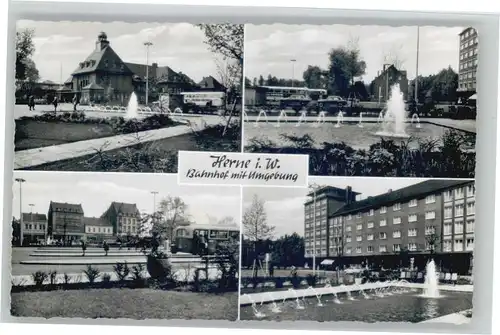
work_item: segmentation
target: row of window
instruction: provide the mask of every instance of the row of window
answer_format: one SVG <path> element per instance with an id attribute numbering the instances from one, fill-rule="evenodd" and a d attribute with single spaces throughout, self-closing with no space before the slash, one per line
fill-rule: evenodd
<path id="1" fill-rule="evenodd" d="M 457 217 L 464 216 L 464 208 L 465 208 L 464 204 L 458 204 L 454 206 L 455 207 L 450 206 L 446 206 L 444 209 L 444 218 L 452 218 L 453 216 L 453 209 L 454 207 L 454 216 Z M 471 215 L 475 214 L 475 202 L 471 201 L 467 203 L 467 210 L 466 215 Z"/>
<path id="2" fill-rule="evenodd" d="M 443 245 L 442 248 L 443 252 L 450 252 L 473 251 L 474 247 L 474 238 L 467 238 L 466 241 L 465 250 L 464 247 L 464 239 L 460 238 L 459 238 L 452 241 L 453 240 L 447 240 L 443 241 Z"/>
<path id="3" fill-rule="evenodd" d="M 460 64 L 459 69 L 462 70 L 473 67 L 478 65 L 478 62 L 477 57 L 476 59 L 467 61 Z M 475 75 L 474 76 L 475 78 Z"/>
<path id="4" fill-rule="evenodd" d="M 407 236 L 410 237 L 417 237 L 418 233 L 418 229 L 414 228 L 410 228 L 407 232 Z M 429 226 L 425 228 L 425 235 L 430 235 L 435 234 L 435 227 L 433 226 Z M 401 238 L 402 234 L 401 230 L 396 230 L 392 232 L 392 237 L 395 238 Z M 378 237 L 378 239 L 383 240 L 387 239 L 387 233 L 385 232 L 379 232 Z M 367 234 L 365 238 L 369 241 L 373 241 L 374 239 L 374 234 Z M 363 241 L 363 236 L 361 235 L 357 235 L 356 237 L 356 241 L 359 242 Z M 346 243 L 350 243 L 353 241 L 352 240 L 351 236 L 347 236 L 346 239 Z"/>
<path id="5" fill-rule="evenodd" d="M 460 48 L 460 50 L 462 50 L 471 46 L 478 44 L 478 39 L 479 38 L 475 37 L 474 38 L 467 41 L 468 42 L 461 43 Z"/>
<path id="6" fill-rule="evenodd" d="M 468 71 L 470 72 L 460 74 L 459 76 L 459 80 L 469 79 L 474 78 L 476 78 L 476 71 Z"/>
<path id="7" fill-rule="evenodd" d="M 460 36 L 460 40 L 463 40 L 469 37 L 474 35 L 475 33 L 476 35 L 476 30 L 473 28 L 471 28 L 466 31 L 465 32 L 465 33 Z"/>
<path id="8" fill-rule="evenodd" d="M 477 84 L 476 83 L 475 79 L 474 81 L 470 81 L 465 83 L 460 83 L 459 86 L 460 89 L 475 89 Z"/>
<path id="9" fill-rule="evenodd" d="M 111 234 L 112 232 L 112 228 L 110 227 L 98 227 L 86 226 L 86 232 L 89 233 L 102 233 Z"/>
<path id="10" fill-rule="evenodd" d="M 46 226 L 45 224 L 25 224 L 25 230 L 45 230 Z"/>
<path id="11" fill-rule="evenodd" d="M 443 225 L 443 235 L 451 235 L 454 231 L 454 234 L 463 234 L 464 230 L 464 221 L 462 220 L 455 220 L 454 224 L 450 222 L 445 222 Z M 468 233 L 474 233 L 475 229 L 475 220 L 473 219 L 468 219 L 465 224 L 465 232 Z"/>
<path id="12" fill-rule="evenodd" d="M 460 60 L 464 60 L 477 55 L 478 51 L 478 49 L 476 48 L 473 49 L 466 52 L 461 53 L 460 56 Z"/>
<path id="13" fill-rule="evenodd" d="M 432 220 L 436 218 L 436 212 L 434 211 L 427 211 L 425 214 L 425 219 L 428 220 Z M 418 220 L 418 214 L 409 214 L 408 217 L 408 222 L 410 223 L 419 221 Z M 402 223 L 402 218 L 403 217 L 399 216 L 395 217 L 391 220 L 393 225 L 398 225 Z M 382 227 L 387 226 L 387 219 L 383 219 L 379 221 L 379 227 Z M 366 228 L 369 229 L 374 228 L 375 223 L 372 221 L 368 222 L 367 221 Z M 356 230 L 363 230 L 363 225 L 362 223 L 358 223 L 357 225 L 356 223 Z M 352 226 L 348 225 L 346 227 L 346 231 L 348 232 L 352 231 Z M 334 223 L 333 224 L 335 217 L 334 219 L 330 219 L 330 227 L 333 227 Z"/>

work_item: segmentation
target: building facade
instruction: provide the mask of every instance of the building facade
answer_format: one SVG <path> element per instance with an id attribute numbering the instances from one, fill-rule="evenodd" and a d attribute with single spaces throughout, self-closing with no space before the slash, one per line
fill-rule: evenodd
<path id="1" fill-rule="evenodd" d="M 396 84 L 399 84 L 401 92 L 402 92 L 405 100 L 409 99 L 408 92 L 409 82 L 407 76 L 407 72 L 402 70 L 398 70 L 394 65 L 390 64 L 384 64 L 383 69 L 373 80 L 371 83 L 370 88 L 373 99 L 382 102 L 386 102 L 390 97 L 391 92 L 390 91 L 391 87 Z"/>
<path id="2" fill-rule="evenodd" d="M 310 221 L 307 210 L 305 215 L 306 257 L 310 257 L 310 244 L 315 243 L 321 250 L 315 254 L 321 260 L 328 258 L 340 260 L 344 263 L 371 263 L 384 264 L 387 268 L 401 265 L 403 255 L 413 258 L 417 267 L 424 267 L 429 255 L 438 258 L 441 266 L 465 273 L 469 271 L 471 265 L 474 242 L 475 204 L 475 187 L 473 181 L 428 180 L 418 184 L 365 199 L 346 203 L 327 217 L 326 231 L 322 214 L 318 217 L 320 225 L 316 233 L 316 239 L 310 240 Z"/>
<path id="3" fill-rule="evenodd" d="M 83 218 L 84 216 L 84 212 L 81 204 L 75 204 L 52 202 L 51 200 L 47 217 L 48 218 L 47 225 L 47 234 L 52 240 L 59 241 L 65 244 L 71 244 L 83 239 L 85 234 Z"/>
<path id="4" fill-rule="evenodd" d="M 22 213 L 23 217 L 22 223 L 20 226 L 20 240 L 22 241 L 22 245 L 37 244 L 42 244 L 46 242 L 47 236 L 47 214 L 31 213 Z"/>
<path id="5" fill-rule="evenodd" d="M 111 204 L 105 212 L 101 217 L 101 219 L 105 219 L 111 225 L 113 229 L 113 235 L 118 236 L 134 236 L 139 234 L 140 222 L 140 213 L 137 208 L 136 204 L 132 204 L 117 202 L 112 202 Z"/>
<path id="6" fill-rule="evenodd" d="M 459 54 L 459 70 L 458 91 L 464 92 L 475 93 L 476 91 L 476 79 L 478 60 L 478 37 L 477 32 L 474 28 L 470 27 L 463 30 L 459 35 L 459 41 L 460 45 Z"/>
<path id="7" fill-rule="evenodd" d="M 85 238 L 88 243 L 101 243 L 105 241 L 105 240 L 109 240 L 113 238 L 113 226 L 109 222 L 105 220 L 100 218 L 90 217 L 84 217 Z"/>

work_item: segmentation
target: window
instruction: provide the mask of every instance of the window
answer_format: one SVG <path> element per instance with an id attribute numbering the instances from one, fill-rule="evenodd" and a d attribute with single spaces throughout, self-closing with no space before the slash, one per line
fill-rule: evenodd
<path id="1" fill-rule="evenodd" d="M 374 210 L 372 209 L 371 208 L 368 214 L 368 216 L 373 216 L 374 214 Z"/>
<path id="2" fill-rule="evenodd" d="M 347 248 L 346 249 L 346 254 L 351 254 L 352 253 L 352 249 L 349 247 Z"/>
<path id="3" fill-rule="evenodd" d="M 466 241 L 466 250 L 469 251 L 473 251 L 474 247 L 474 238 L 468 238 Z"/>
<path id="4" fill-rule="evenodd" d="M 379 239 L 384 240 L 387 238 L 387 234 L 384 232 L 380 232 L 379 235 Z"/>
<path id="5" fill-rule="evenodd" d="M 346 236 L 346 243 L 351 243 L 352 239 L 349 235 L 347 238 Z"/>
<path id="6" fill-rule="evenodd" d="M 398 231 L 393 231 L 393 238 L 401 238 L 401 231 L 397 230 Z"/>
<path id="7" fill-rule="evenodd" d="M 346 230 L 347 232 L 351 232 L 352 228 L 351 226 L 346 226 Z"/>
<path id="8" fill-rule="evenodd" d="M 380 220 L 379 225 L 381 227 L 388 225 L 387 224 L 386 220 L 384 219 L 385 220 Z"/>
<path id="9" fill-rule="evenodd" d="M 463 204 L 459 204 L 455 206 L 455 217 L 459 217 L 464 215 L 464 206 Z"/>
<path id="10" fill-rule="evenodd" d="M 393 205 L 393 211 L 397 211 L 401 209 L 401 204 L 399 203 L 397 203 Z"/>
<path id="11" fill-rule="evenodd" d="M 455 221 L 455 229 L 454 233 L 457 234 L 463 234 L 463 231 L 464 225 L 462 220 L 458 221 Z"/>
<path id="12" fill-rule="evenodd" d="M 357 224 L 356 229 L 356 230 L 360 231 L 358 230 L 362 230 L 362 224 Z"/>
<path id="13" fill-rule="evenodd" d="M 454 244 L 454 251 L 457 252 L 463 251 L 463 239 L 455 239 Z"/>
<path id="14" fill-rule="evenodd" d="M 416 237 L 417 235 L 417 229 L 413 228 L 412 228 L 408 230 L 408 236 L 411 237 Z"/>
<path id="15" fill-rule="evenodd" d="M 360 247 L 356 247 L 356 253 L 361 253 L 362 252 L 362 248 Z"/>
<path id="16" fill-rule="evenodd" d="M 450 223 L 444 223 L 443 228 L 443 235 L 451 235 L 452 233 L 452 224 Z"/>
<path id="17" fill-rule="evenodd" d="M 447 207 L 445 207 L 444 210 L 444 218 L 452 218 L 452 214 L 453 210 L 451 206 Z"/>
<path id="18" fill-rule="evenodd" d="M 352 215 L 350 213 L 347 217 L 347 220 L 351 220 L 352 219 Z"/>
<path id="19" fill-rule="evenodd" d="M 455 189 L 455 198 L 458 199 L 462 199 L 464 196 L 464 192 L 463 188 L 459 188 Z"/>
<path id="20" fill-rule="evenodd" d="M 373 246 L 368 246 L 367 248 L 367 252 L 368 252 L 372 253 L 374 250 Z"/>
<path id="21" fill-rule="evenodd" d="M 427 220 L 431 220 L 436 218 L 436 213 L 433 211 L 428 211 L 427 213 L 426 211 L 425 218 Z"/>
<path id="22" fill-rule="evenodd" d="M 425 234 L 426 236 L 435 234 L 435 227 L 433 226 L 427 226 L 425 229 Z"/>
<path id="23" fill-rule="evenodd" d="M 368 230 L 369 229 L 374 227 L 374 222 L 368 222 L 367 225 Z"/>
<path id="24" fill-rule="evenodd" d="M 446 191 L 444 194 L 444 200 L 445 202 L 450 201 L 452 201 L 453 197 L 452 196 L 452 191 Z"/>
<path id="25" fill-rule="evenodd" d="M 470 215 L 475 214 L 475 202 L 468 202 L 467 205 L 467 215 Z"/>
<path id="26" fill-rule="evenodd" d="M 427 204 L 435 203 L 436 199 L 435 200 L 435 195 L 430 195 L 426 197 L 425 202 Z"/>
<path id="27" fill-rule="evenodd" d="M 387 212 L 387 208 L 388 207 L 384 206 L 380 208 L 380 213 L 382 213 L 382 214 Z"/>
<path id="28" fill-rule="evenodd" d="M 413 199 L 409 201 L 409 207 L 415 207 L 419 204 L 418 203 L 417 199 Z"/>
<path id="29" fill-rule="evenodd" d="M 374 239 L 374 235 L 372 234 L 368 234 L 367 236 L 367 240 L 370 241 L 372 241 Z"/>
<path id="30" fill-rule="evenodd" d="M 387 252 L 387 249 L 385 245 L 380 245 L 379 248 L 379 252 Z"/>
<path id="31" fill-rule="evenodd" d="M 410 214 L 408 217 L 408 222 L 416 222 L 417 220 L 417 214 Z"/>
<path id="32" fill-rule="evenodd" d="M 362 236 L 361 235 L 357 235 L 356 240 L 356 241 L 361 242 L 362 240 Z"/>
<path id="33" fill-rule="evenodd" d="M 401 250 L 401 245 L 399 244 L 394 244 L 393 247 L 393 252 L 400 252 Z"/>
<path id="34" fill-rule="evenodd" d="M 475 221 L 474 219 L 468 219 L 466 223 L 466 233 L 474 233 L 474 229 Z"/>
<path id="35" fill-rule="evenodd" d="M 411 251 L 417 251 L 417 244 L 415 243 L 409 243 L 408 246 L 408 250 Z"/>
<path id="36" fill-rule="evenodd" d="M 443 251 L 446 252 L 451 252 L 452 250 L 452 241 L 450 240 L 447 240 L 443 241 Z"/>

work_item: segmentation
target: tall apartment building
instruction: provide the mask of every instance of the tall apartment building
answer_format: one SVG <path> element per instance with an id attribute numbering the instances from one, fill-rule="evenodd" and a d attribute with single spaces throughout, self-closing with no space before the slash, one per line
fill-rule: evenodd
<path id="1" fill-rule="evenodd" d="M 84 215 L 83 209 L 81 204 L 74 204 L 53 202 L 51 201 L 47 217 L 48 217 L 47 230 L 48 235 L 54 240 L 58 240 L 71 243 L 79 241 L 85 236 L 84 225 L 83 219 Z"/>
<path id="2" fill-rule="evenodd" d="M 459 70 L 458 91 L 472 92 L 476 92 L 476 78 L 478 59 L 478 37 L 477 32 L 474 28 L 470 27 L 463 30 L 459 35 L 460 46 L 459 57 Z"/>
<path id="3" fill-rule="evenodd" d="M 336 198 L 335 206 L 325 207 L 330 203 L 322 201 L 328 197 L 323 196 L 317 205 L 320 213 L 316 222 L 316 239 L 311 232 L 310 201 L 306 202 L 305 225 L 306 257 L 311 257 L 310 247 L 316 244 L 316 257 L 322 260 L 328 258 L 341 258 L 348 263 L 377 262 L 381 261 L 385 264 L 398 263 L 401 253 L 405 252 L 420 260 L 420 264 L 425 264 L 426 258 L 430 253 L 437 254 L 450 266 L 462 266 L 467 268 L 471 259 L 474 243 L 475 192 L 474 181 L 454 180 L 428 180 L 397 190 L 388 190 L 388 192 L 359 201 L 349 201 Z M 332 209 L 330 213 L 322 211 L 327 208 Z M 343 190 L 353 194 L 352 190 Z M 464 257 L 456 256 L 463 253 Z"/>

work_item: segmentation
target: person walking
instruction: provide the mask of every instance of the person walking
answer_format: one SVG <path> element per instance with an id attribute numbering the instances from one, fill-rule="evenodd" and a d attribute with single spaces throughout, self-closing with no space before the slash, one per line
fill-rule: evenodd
<path id="1" fill-rule="evenodd" d="M 87 247 L 86 248 L 86 244 L 85 241 L 81 240 L 81 243 L 82 253 L 83 251 L 82 256 L 85 256 L 85 252 Z"/>
<path id="2" fill-rule="evenodd" d="M 195 231 L 193 235 L 192 244 L 192 251 L 193 255 L 200 255 L 200 237 L 198 233 L 198 231 Z"/>
<path id="3" fill-rule="evenodd" d="M 35 100 L 33 95 L 30 95 L 28 99 L 29 112 L 30 111 L 34 111 L 35 109 Z"/>
<path id="4" fill-rule="evenodd" d="M 57 96 L 54 96 L 52 103 L 54 107 L 54 113 L 56 113 L 57 112 L 58 100 Z"/>
<path id="5" fill-rule="evenodd" d="M 272 279 L 274 276 L 274 263 L 272 262 L 270 262 L 269 267 L 269 275 Z"/>
<path id="6" fill-rule="evenodd" d="M 105 242 L 104 240 L 103 244 L 103 248 L 105 252 L 105 256 L 108 256 L 109 246 L 106 240 Z"/>
<path id="7" fill-rule="evenodd" d="M 78 99 L 76 94 L 75 94 L 72 100 L 73 108 L 73 112 L 77 112 Z"/>

